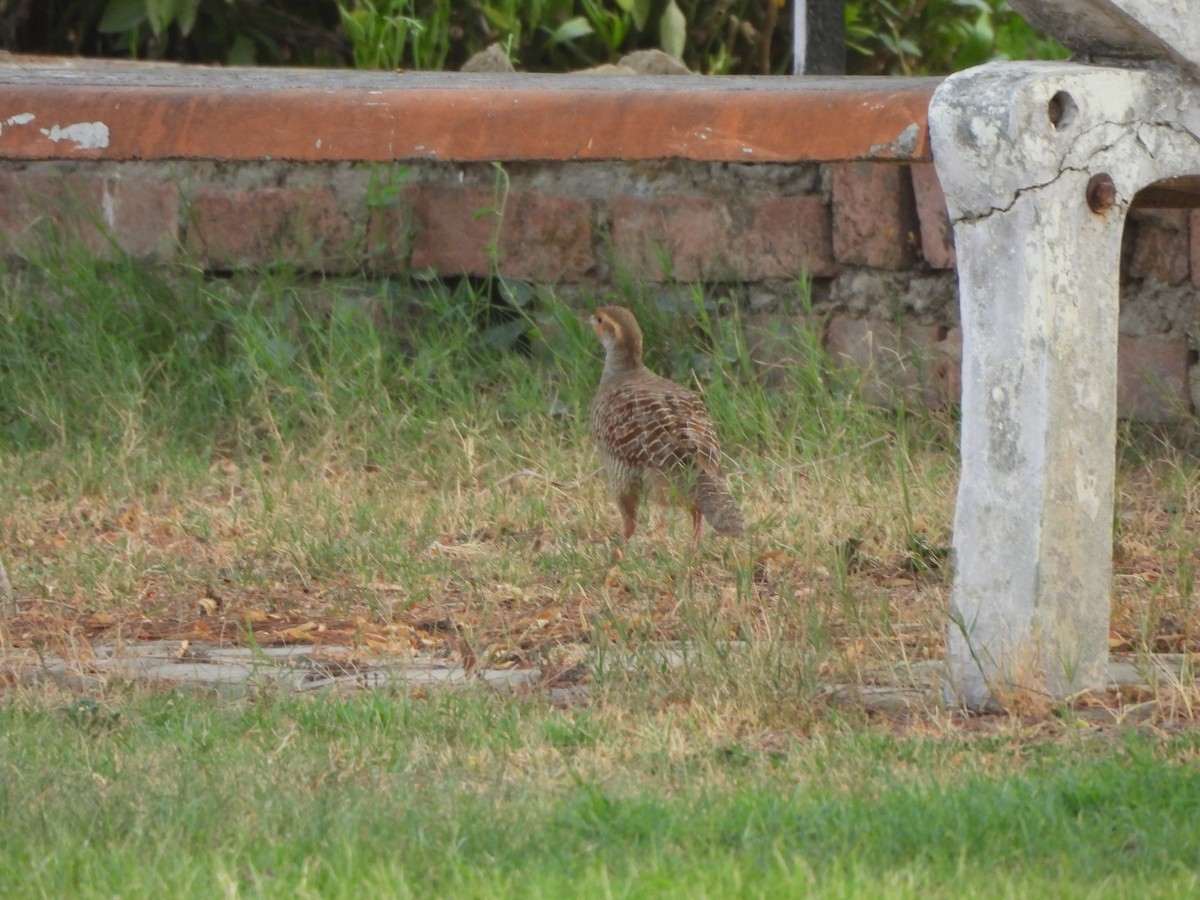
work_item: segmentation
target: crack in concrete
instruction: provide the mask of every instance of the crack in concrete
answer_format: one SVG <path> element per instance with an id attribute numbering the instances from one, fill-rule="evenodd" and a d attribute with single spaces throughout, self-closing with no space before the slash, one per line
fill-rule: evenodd
<path id="1" fill-rule="evenodd" d="M 1116 122 L 1108 121 L 1099 122 L 1085 129 L 1075 136 L 1062 155 L 1064 161 L 1072 156 L 1079 144 L 1100 128 L 1116 127 L 1122 131 L 1120 137 L 1093 148 L 1086 152 L 1085 161 L 1089 162 L 1098 156 L 1115 148 L 1123 138 L 1132 137 L 1151 160 L 1159 159 L 1142 136 L 1146 129 L 1166 129 L 1188 137 L 1200 145 L 1200 136 L 1180 123 L 1172 121 L 1149 121 L 1133 119 Z M 1043 190 L 1053 185 L 1067 173 L 1094 173 L 1090 165 L 1071 165 L 1061 164 L 1056 174 L 1046 181 L 1013 189 L 1010 202 L 1002 206 L 994 206 L 989 210 L 979 214 L 958 216 L 951 219 L 952 225 L 976 223 L 997 214 L 1003 214 L 1011 211 L 1024 195 L 1030 192 Z M 1200 162 L 1195 173 L 1200 175 Z M 1125 202 L 1130 202 L 1133 197 L 1128 197 Z"/>
<path id="2" fill-rule="evenodd" d="M 997 214 L 1003 214 L 1011 211 L 1023 196 L 1028 192 L 1043 190 L 1058 181 L 1064 173 L 1074 169 L 1066 168 L 1061 170 L 1051 179 L 1042 183 L 1021 187 L 1014 189 L 1010 202 L 1004 206 L 994 206 L 988 211 L 975 215 L 965 215 L 952 219 L 952 225 L 976 223 L 988 219 Z"/>

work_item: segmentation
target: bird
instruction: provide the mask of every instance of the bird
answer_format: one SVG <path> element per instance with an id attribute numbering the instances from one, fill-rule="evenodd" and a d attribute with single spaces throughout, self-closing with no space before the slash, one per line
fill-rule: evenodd
<path id="1" fill-rule="evenodd" d="M 743 517 L 728 485 L 715 426 L 701 398 L 694 392 L 652 372 L 643 362 L 643 335 L 634 314 L 622 306 L 600 306 L 587 320 L 605 349 L 604 369 L 590 408 L 589 423 L 622 519 L 624 540 L 631 538 L 637 526 L 638 508 L 647 491 L 663 502 L 682 501 L 692 513 L 694 541 L 699 542 L 706 519 L 718 534 L 735 537 L 744 531 Z"/>

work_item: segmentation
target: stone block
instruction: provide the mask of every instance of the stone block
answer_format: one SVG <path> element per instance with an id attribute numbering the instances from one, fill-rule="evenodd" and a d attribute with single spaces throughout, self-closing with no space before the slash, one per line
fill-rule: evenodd
<path id="1" fill-rule="evenodd" d="M 961 403 L 962 393 L 962 328 L 954 327 L 947 330 L 945 336 L 930 349 L 930 379 L 926 392 L 926 402 L 930 408 L 939 409 L 949 405 L 955 406 Z"/>
<path id="2" fill-rule="evenodd" d="M 110 259 L 118 248 L 138 258 L 167 259 L 173 254 L 178 238 L 178 190 L 173 182 L 93 172 L 65 172 L 46 168 L 35 170 L 0 170 L 0 235 L 10 252 L 20 257 L 35 254 L 53 244 L 77 241 L 94 256 Z"/>
<path id="3" fill-rule="evenodd" d="M 1190 420 L 1192 407 L 1191 388 L 1189 381 L 1190 353 L 1186 338 L 1170 336 L 1138 336 L 1120 335 L 1118 341 L 1117 401 L 1118 415 L 1124 418 L 1153 422 L 1175 422 Z"/>
<path id="4" fill-rule="evenodd" d="M 180 220 L 179 209 L 179 188 L 173 181 L 157 181 L 141 178 L 110 177 L 103 180 L 101 208 L 111 235 L 123 252 L 137 258 L 160 261 L 172 258 L 178 249 Z"/>
<path id="5" fill-rule="evenodd" d="M 502 273 L 510 277 L 541 281 L 577 280 L 593 266 L 590 202 L 540 193 L 512 193 L 501 203 L 493 192 L 438 186 L 423 186 L 412 189 L 408 195 L 412 203 L 414 231 L 412 265 L 418 268 L 431 268 L 444 274 L 489 275 L 494 255 Z"/>
<path id="6" fill-rule="evenodd" d="M 830 321 L 826 335 L 826 350 L 837 365 L 859 369 L 862 379 L 860 386 L 863 398 L 869 402 L 887 405 L 902 400 L 915 400 L 942 405 L 937 399 L 948 389 L 944 384 L 949 376 L 939 374 L 939 355 L 945 351 L 939 346 L 944 336 L 940 326 L 895 322 L 879 319 L 836 316 Z"/>
<path id="7" fill-rule="evenodd" d="M 413 210 L 411 204 L 402 202 L 395 205 L 370 209 L 367 215 L 365 242 L 366 255 L 363 263 L 368 270 L 376 272 L 401 273 L 410 269 L 414 233 Z"/>
<path id="8" fill-rule="evenodd" d="M 752 281 L 774 278 L 793 278 L 802 274 L 818 277 L 828 277 L 836 274 L 837 268 L 833 258 L 831 225 L 829 208 L 821 197 L 813 195 L 767 197 L 755 204 L 751 226 L 735 238 L 730 261 L 734 274 L 741 279 Z"/>
<path id="9" fill-rule="evenodd" d="M 418 269 L 430 269 L 443 274 L 487 275 L 492 270 L 489 249 L 498 234 L 498 204 L 494 193 L 485 191 L 427 186 L 415 188 L 406 193 L 413 207 L 413 242 L 412 265 Z"/>
<path id="10" fill-rule="evenodd" d="M 207 187 L 199 189 L 192 198 L 186 241 L 187 250 L 208 268 L 235 269 L 284 261 L 290 264 L 316 270 L 352 268 L 356 263 L 351 246 L 351 225 L 348 217 L 342 212 L 332 191 L 324 188 L 290 188 L 268 187 L 237 189 Z"/>
<path id="11" fill-rule="evenodd" d="M 923 256 L 927 264 L 933 269 L 953 269 L 957 265 L 953 239 L 953 231 L 948 212 L 945 198 L 933 164 L 912 165 L 910 169 Z"/>
<path id="12" fill-rule="evenodd" d="M 1200 287 L 1200 210 L 1192 210 L 1190 214 L 1189 231 L 1189 254 L 1191 282 L 1194 286 Z"/>
<path id="13" fill-rule="evenodd" d="M 886 164 L 853 162 L 832 164 L 833 232 L 834 257 L 840 263 L 896 270 L 908 268 L 913 265 L 919 231 L 909 175 L 904 167 Z"/>
<path id="14" fill-rule="evenodd" d="M 103 242 L 98 228 L 100 183 L 97 177 L 38 168 L 29 170 L 6 170 L 0 173 L 0 230 L 7 252 L 23 257 L 36 254 L 68 236 L 74 236 L 92 250 Z"/>
<path id="15" fill-rule="evenodd" d="M 813 359 L 813 351 L 820 346 L 807 334 L 814 327 L 809 317 L 799 314 L 749 313 L 742 318 L 747 350 L 758 376 L 764 384 L 770 387 L 783 387 L 796 370 L 820 362 Z"/>
<path id="16" fill-rule="evenodd" d="M 1189 269 L 1188 210 L 1139 210 L 1131 213 L 1126 226 L 1132 233 L 1132 248 L 1129 260 L 1128 274 L 1137 280 L 1150 278 L 1169 285 L 1177 285 L 1189 279 Z"/>
<path id="17" fill-rule="evenodd" d="M 658 282 L 671 277 L 684 281 L 697 281 L 720 276 L 728 271 L 727 253 L 730 230 L 730 216 L 725 206 L 714 199 L 682 196 L 660 197 L 621 196 L 614 199 L 611 206 L 613 248 L 619 265 L 635 277 Z"/>
<path id="18" fill-rule="evenodd" d="M 544 282 L 577 281 L 594 267 L 592 244 L 592 206 L 589 201 L 536 193 L 523 193 L 509 196 L 500 242 L 502 273 L 513 278 Z"/>

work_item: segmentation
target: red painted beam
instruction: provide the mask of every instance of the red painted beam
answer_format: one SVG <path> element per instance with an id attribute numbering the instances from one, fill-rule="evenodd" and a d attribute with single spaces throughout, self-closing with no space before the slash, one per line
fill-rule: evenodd
<path id="1" fill-rule="evenodd" d="M 309 69 L 240 69 L 10 57 L 0 60 L 0 159 L 174 159 L 339 161 L 446 160 L 645 160 L 671 158 L 749 163 L 854 160 L 929 161 L 926 113 L 937 78 L 915 78 L 643 76 L 422 73 L 383 73 Z"/>

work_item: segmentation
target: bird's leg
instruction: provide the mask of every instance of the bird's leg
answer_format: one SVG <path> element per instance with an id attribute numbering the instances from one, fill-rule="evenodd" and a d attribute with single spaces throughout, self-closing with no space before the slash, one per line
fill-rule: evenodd
<path id="1" fill-rule="evenodd" d="M 639 500 L 639 495 L 637 490 L 620 493 L 617 498 L 617 502 L 623 521 L 623 536 L 626 541 L 632 536 L 637 526 L 637 512 Z"/>

